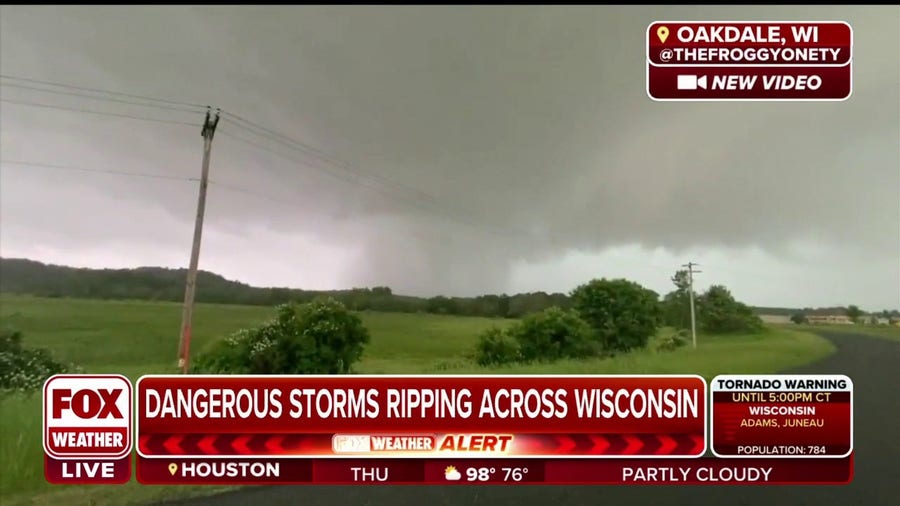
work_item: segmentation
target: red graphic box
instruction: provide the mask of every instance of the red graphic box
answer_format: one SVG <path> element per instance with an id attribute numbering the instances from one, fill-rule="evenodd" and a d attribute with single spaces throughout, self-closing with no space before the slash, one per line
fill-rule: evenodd
<path id="1" fill-rule="evenodd" d="M 715 377 L 711 383 L 712 451 L 718 457 L 841 458 L 849 456 L 853 449 L 853 382 L 845 375 L 724 375 Z"/>

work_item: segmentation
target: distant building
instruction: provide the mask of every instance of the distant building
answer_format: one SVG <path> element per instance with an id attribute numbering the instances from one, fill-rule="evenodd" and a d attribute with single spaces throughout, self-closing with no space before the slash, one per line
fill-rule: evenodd
<path id="1" fill-rule="evenodd" d="M 889 318 L 872 315 L 867 315 L 860 318 L 860 323 L 871 325 L 890 325 L 890 320 Z"/>
<path id="2" fill-rule="evenodd" d="M 806 317 L 807 321 L 811 324 L 854 324 L 853 320 L 845 315 L 835 315 L 807 315 Z"/>
<path id="3" fill-rule="evenodd" d="M 772 324 L 783 324 L 792 323 L 789 315 L 762 314 L 759 314 L 760 319 L 765 323 Z"/>

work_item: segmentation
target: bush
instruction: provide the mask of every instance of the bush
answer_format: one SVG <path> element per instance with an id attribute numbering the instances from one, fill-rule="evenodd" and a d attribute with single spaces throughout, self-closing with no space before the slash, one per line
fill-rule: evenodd
<path id="1" fill-rule="evenodd" d="M 479 336 L 477 344 L 474 358 L 477 363 L 482 366 L 491 366 L 502 365 L 515 362 L 521 359 L 517 343 L 511 339 L 507 333 L 496 327 L 491 327 Z"/>
<path id="2" fill-rule="evenodd" d="M 608 280 L 604 279 L 596 279 L 575 289 L 571 295 L 574 307 L 585 321 L 591 326 L 604 349 L 610 351 L 625 351 L 646 346 L 648 341 L 655 333 L 661 315 L 658 300 L 658 294 L 634 282 L 623 279 Z"/>
<path id="3" fill-rule="evenodd" d="M 659 352 L 664 352 L 673 351 L 688 344 L 688 336 L 686 331 L 682 330 L 659 338 L 652 344 L 654 349 Z"/>
<path id="4" fill-rule="evenodd" d="M 542 311 L 528 315 L 519 323 L 509 329 L 509 334 L 517 342 L 521 358 L 526 361 L 552 361 L 564 358 L 572 358 L 577 359 L 591 357 L 598 354 L 603 349 L 595 339 L 591 327 L 573 310 L 567 310 L 556 307 L 552 307 Z"/>
<path id="5" fill-rule="evenodd" d="M 273 321 L 253 329 L 244 329 L 217 343 L 197 359 L 194 369 L 197 373 L 223 374 L 345 374 L 351 372 L 352 365 L 361 358 L 365 346 L 370 340 L 369 333 L 358 317 L 346 309 L 344 305 L 331 298 L 323 298 L 304 304 L 285 304 L 276 307 L 276 316 Z"/>
<path id="6" fill-rule="evenodd" d="M 0 333 L 0 389 L 3 393 L 20 392 L 31 392 L 41 389 L 44 382 L 52 375 L 70 372 L 77 372 L 77 368 L 73 368 L 54 360 L 48 350 L 41 348 L 28 348 L 24 346 L 22 333 L 12 329 L 3 329 Z"/>

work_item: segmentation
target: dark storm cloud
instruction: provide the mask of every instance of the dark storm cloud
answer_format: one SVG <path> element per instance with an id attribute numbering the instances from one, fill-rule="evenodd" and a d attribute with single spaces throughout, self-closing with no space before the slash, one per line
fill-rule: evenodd
<path id="1" fill-rule="evenodd" d="M 334 154 L 354 170 L 331 169 L 337 179 L 294 162 L 313 159 L 224 121 L 214 143 L 213 178 L 245 190 L 245 194 L 212 188 L 209 225 L 239 236 L 260 225 L 281 236 L 302 233 L 356 253 L 342 274 L 347 284 L 388 284 L 419 292 L 471 293 L 506 289 L 512 262 L 547 260 L 572 251 L 596 251 L 629 243 L 677 252 L 691 248 L 756 247 L 784 257 L 793 241 L 802 240 L 849 253 L 847 258 L 883 261 L 900 256 L 899 72 L 897 8 L 821 8 L 813 18 L 849 20 L 855 29 L 853 98 L 844 103 L 653 103 L 644 94 L 644 35 L 647 24 L 657 19 L 807 19 L 810 8 L 574 7 L 443 7 L 101 7 L 83 8 L 3 7 L 2 72 L 215 105 Z M 196 127 L 136 124 L 46 113 L 3 104 L 3 157 L 197 176 L 201 138 Z M 122 214 L 152 205 L 190 230 L 195 194 L 194 186 L 98 177 L 84 183 L 119 199 Z M 158 236 L 153 222 L 118 221 L 96 229 L 107 237 Z M 198 122 L 200 115 L 105 104 L 91 106 Z M 87 102 L 3 88 L 4 97 L 26 97 L 67 104 Z M 15 215 L 40 230 L 51 230 L 39 213 Z M 60 245 L 74 247 L 89 236 L 59 234 Z M 295 161 L 242 144 L 234 135 L 260 144 Z M 26 199 L 41 187 L 25 184 L 18 198 Z M 356 168 L 382 176 L 366 179 L 353 172 Z"/>

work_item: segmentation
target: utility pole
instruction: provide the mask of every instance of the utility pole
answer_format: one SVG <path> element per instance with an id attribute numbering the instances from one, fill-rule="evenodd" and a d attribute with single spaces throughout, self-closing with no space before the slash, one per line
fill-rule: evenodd
<path id="1" fill-rule="evenodd" d="M 681 267 L 687 267 L 688 271 L 689 288 L 690 308 L 691 320 L 692 340 L 693 348 L 697 347 L 696 323 L 695 310 L 695 305 L 693 285 L 693 274 L 702 272 L 693 269 L 700 264 L 689 262 Z"/>
<path id="2" fill-rule="evenodd" d="M 188 373 L 193 308 L 195 295 L 197 274 L 208 183 L 209 165 L 213 137 L 218 123 L 220 110 L 216 111 L 215 118 L 211 117 L 211 112 L 208 108 L 201 133 L 204 140 L 204 148 L 197 209 L 190 262 L 186 282 L 179 350 L 179 366 L 183 374 Z"/>

